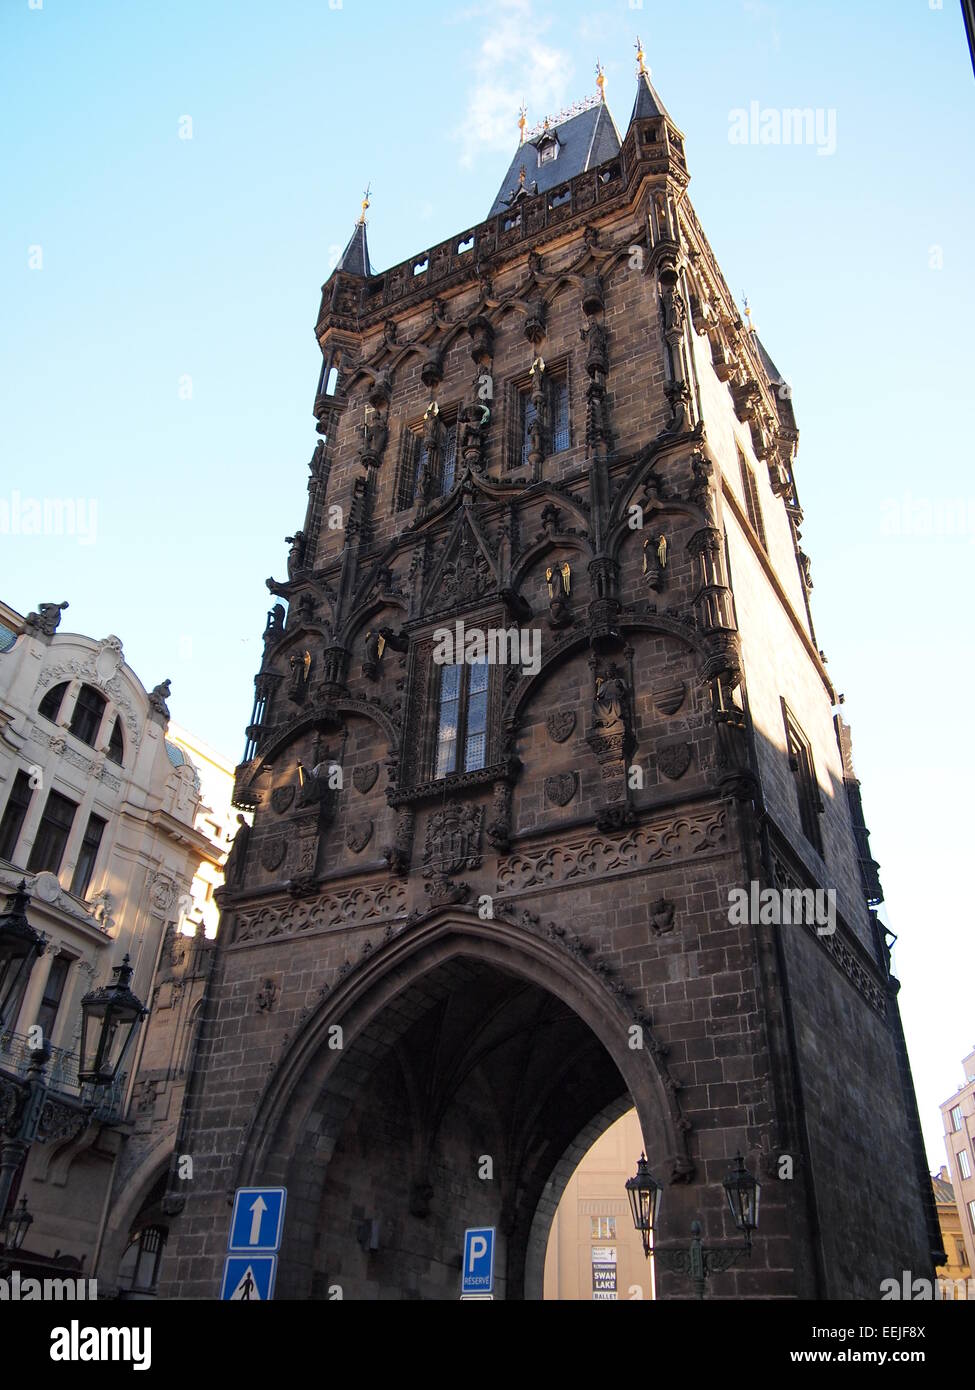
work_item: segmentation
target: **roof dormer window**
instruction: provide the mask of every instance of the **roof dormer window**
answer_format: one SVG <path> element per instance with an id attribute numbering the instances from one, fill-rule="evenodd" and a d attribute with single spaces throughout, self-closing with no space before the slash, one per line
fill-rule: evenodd
<path id="1" fill-rule="evenodd" d="M 559 146 L 558 139 L 554 136 L 550 136 L 540 142 L 537 148 L 538 154 L 538 165 L 540 166 L 548 162 L 554 161 L 558 155 Z"/>

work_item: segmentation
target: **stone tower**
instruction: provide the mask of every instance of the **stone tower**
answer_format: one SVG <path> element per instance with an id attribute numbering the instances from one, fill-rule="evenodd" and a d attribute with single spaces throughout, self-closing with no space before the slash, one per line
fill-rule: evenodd
<path id="1" fill-rule="evenodd" d="M 872 908 L 880 901 L 844 724 L 812 625 L 795 469 L 798 435 L 788 387 L 750 325 L 742 320 L 689 200 L 685 141 L 642 68 L 631 118 L 622 138 L 601 93 L 524 136 L 485 221 L 381 274 L 370 267 L 364 213 L 323 293 L 316 331 L 323 356 L 307 501 L 271 614 L 235 800 L 255 817 L 241 832 L 224 892 L 218 952 L 178 1149 L 194 1158 L 193 1181 L 170 1181 L 172 1224 L 160 1291 L 173 1297 L 217 1296 L 233 1188 L 267 1182 L 289 1189 L 277 1293 L 300 1298 L 457 1298 L 464 1227 L 497 1227 L 497 1297 L 538 1298 L 551 1216 L 578 1158 L 616 1116 L 637 1107 L 651 1171 L 664 1185 L 657 1241 L 683 1242 L 695 1217 L 711 1244 L 737 1239 L 720 1183 L 739 1149 L 763 1188 L 754 1253 L 709 1282 L 710 1297 L 879 1297 L 883 1277 L 930 1273 L 937 1232 L 886 941 Z M 658 1297 L 688 1297 L 688 1281 L 658 1269 Z"/>

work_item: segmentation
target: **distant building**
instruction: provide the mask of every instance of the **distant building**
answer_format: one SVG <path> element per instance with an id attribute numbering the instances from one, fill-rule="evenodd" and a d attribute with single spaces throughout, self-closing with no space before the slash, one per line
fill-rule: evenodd
<path id="1" fill-rule="evenodd" d="M 106 983 L 126 955 L 133 968 L 132 989 L 152 1010 L 138 1033 L 125 1068 L 89 1124 L 66 1143 L 35 1144 L 15 1182 L 11 1201 L 25 1195 L 34 1218 L 29 1241 L 32 1253 L 82 1261 L 86 1275 L 96 1272 L 110 1187 L 117 1189 L 111 1217 L 124 1225 L 143 1196 L 134 1156 L 150 1148 L 164 1167 L 174 1138 L 195 1004 L 216 924 L 212 898 L 227 846 L 230 775 L 214 755 L 181 731 L 169 739 L 168 681 L 148 691 L 127 664 L 118 637 L 93 638 L 59 631 L 64 605 L 44 604 L 26 617 L 0 604 L 0 906 L 23 880 L 29 895 L 28 920 L 48 941 L 24 988 L 0 1024 L 0 1070 L 25 1073 L 31 1047 L 42 1037 L 52 1048 L 47 1078 L 55 1095 L 79 1098 L 78 1061 L 82 996 Z M 131 1200 L 119 1199 L 120 1178 L 135 1186 Z M 196 762 L 204 771 L 208 807 Z M 126 1244 L 128 1228 L 115 1241 Z"/>
<path id="2" fill-rule="evenodd" d="M 932 1177 L 932 1184 L 946 1262 L 935 1269 L 945 1298 L 967 1299 L 972 1272 L 963 1235 L 962 1219 L 946 1167 L 942 1165 L 940 1172 Z"/>
<path id="3" fill-rule="evenodd" d="M 975 0 L 961 0 L 968 41 L 973 63 L 975 69 Z"/>
<path id="4" fill-rule="evenodd" d="M 545 1263 L 544 1296 L 546 1300 L 611 1301 L 652 1298 L 651 1274 L 640 1234 L 634 1229 L 625 1183 L 635 1170 L 638 1157 L 645 1146 L 636 1111 L 631 1109 L 602 1134 L 585 1154 L 566 1185 L 552 1222 Z"/>
<path id="5" fill-rule="evenodd" d="M 963 1061 L 965 1083 L 940 1107 L 945 1128 L 945 1142 L 948 1155 L 950 1179 L 961 1220 L 961 1227 L 969 1267 L 975 1270 L 975 1048 Z"/>

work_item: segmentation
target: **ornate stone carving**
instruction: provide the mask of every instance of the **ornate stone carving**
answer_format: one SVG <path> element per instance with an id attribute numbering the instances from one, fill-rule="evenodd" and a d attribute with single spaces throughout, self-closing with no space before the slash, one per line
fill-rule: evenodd
<path id="1" fill-rule="evenodd" d="M 362 794 L 367 794 L 375 784 L 379 775 L 379 762 L 370 762 L 356 767 L 353 771 L 352 778 L 355 789 Z"/>
<path id="2" fill-rule="evenodd" d="M 546 579 L 550 601 L 549 625 L 554 629 L 563 628 L 572 624 L 572 616 L 569 606 L 569 596 L 571 581 L 570 565 L 566 560 L 546 568 Z"/>
<path id="3" fill-rule="evenodd" d="M 486 829 L 487 839 L 498 852 L 506 853 L 510 846 L 511 824 L 512 789 L 510 781 L 500 780 L 495 782 L 493 792 L 492 819 Z"/>
<path id="4" fill-rule="evenodd" d="M 260 861 L 263 868 L 268 872 L 273 872 L 279 869 L 284 862 L 287 854 L 287 843 L 281 836 L 265 841 L 260 850 Z"/>
<path id="5" fill-rule="evenodd" d="M 668 934 L 673 930 L 675 917 L 675 905 L 667 900 L 659 899 L 649 906 L 649 916 L 651 929 L 657 934 Z"/>
<path id="6" fill-rule="evenodd" d="M 645 869 L 648 865 L 669 862 L 723 849 L 726 841 L 726 810 L 720 808 L 647 823 L 627 830 L 621 838 L 583 837 L 547 847 L 517 851 L 499 860 L 496 891 L 517 891 L 534 886 L 546 886 L 554 882 L 574 881 Z"/>
<path id="7" fill-rule="evenodd" d="M 562 743 L 568 740 L 576 726 L 576 714 L 573 709 L 549 713 L 546 719 L 546 728 L 549 736 L 555 743 Z"/>
<path id="8" fill-rule="evenodd" d="M 369 819 L 363 819 L 348 823 L 345 833 L 345 843 L 349 850 L 356 854 L 360 853 L 365 849 L 373 834 L 373 821 Z"/>
<path id="9" fill-rule="evenodd" d="M 544 786 L 545 794 L 548 801 L 560 807 L 565 807 L 575 794 L 578 782 L 578 775 L 574 770 L 549 776 L 545 779 Z"/>
<path id="10" fill-rule="evenodd" d="M 277 984 L 273 978 L 266 978 L 256 996 L 257 1012 L 272 1012 L 277 996 Z"/>
<path id="11" fill-rule="evenodd" d="M 288 783 L 273 789 L 270 795 L 270 805 L 277 815 L 283 815 L 289 810 L 295 800 L 296 788 L 293 783 Z"/>
<path id="12" fill-rule="evenodd" d="M 164 721 L 168 721 L 170 717 L 167 701 L 171 693 L 171 680 L 167 678 L 151 690 L 148 695 L 148 700 L 151 712 Z"/>
<path id="13" fill-rule="evenodd" d="M 690 765 L 692 753 L 692 745 L 686 741 L 678 741 L 659 745 L 656 751 L 656 759 L 658 767 L 669 780 L 679 780 L 686 772 Z"/>
<path id="14" fill-rule="evenodd" d="M 381 883 L 318 895 L 311 899 L 300 899 L 276 906 L 251 909 L 236 914 L 235 945 L 350 925 L 394 919 L 405 913 L 406 899 L 404 886 L 396 880 L 387 879 Z"/>
<path id="15" fill-rule="evenodd" d="M 686 682 L 678 681 L 671 685 L 659 687 L 653 691 L 654 703 L 659 712 L 669 717 L 676 713 L 680 708 L 684 701 L 687 691 Z"/>
<path id="16" fill-rule="evenodd" d="M 423 861 L 428 871 L 448 875 L 457 873 L 464 869 L 471 870 L 478 868 L 481 862 L 480 847 L 483 807 L 463 804 L 449 806 L 431 815 L 427 823 L 425 848 Z"/>
<path id="17" fill-rule="evenodd" d="M 408 873 L 412 856 L 415 825 L 415 812 L 412 805 L 406 804 L 398 807 L 393 843 L 384 849 L 383 856 L 394 874 L 404 875 Z"/>

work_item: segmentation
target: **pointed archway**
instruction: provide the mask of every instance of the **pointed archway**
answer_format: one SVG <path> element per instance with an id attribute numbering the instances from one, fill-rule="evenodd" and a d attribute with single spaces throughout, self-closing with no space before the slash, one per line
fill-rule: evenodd
<path id="1" fill-rule="evenodd" d="M 367 956 L 315 1009 L 272 1078 L 255 1115 L 238 1170 L 237 1183 L 281 1181 L 289 1189 L 289 1217 L 278 1277 L 280 1295 L 307 1298 L 457 1298 L 463 1230 L 470 1225 L 496 1226 L 498 1297 L 538 1297 L 538 1258 L 548 1229 L 538 1218 L 552 1192 L 552 1177 L 577 1137 L 596 1117 L 635 1105 L 652 1160 L 663 1172 L 683 1151 L 683 1138 L 672 1098 L 649 1047 L 633 1047 L 633 1020 L 602 978 L 557 941 L 507 921 L 487 921 L 446 909 L 431 913 Z"/>

